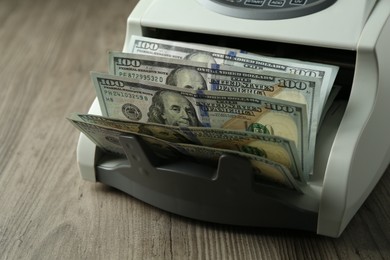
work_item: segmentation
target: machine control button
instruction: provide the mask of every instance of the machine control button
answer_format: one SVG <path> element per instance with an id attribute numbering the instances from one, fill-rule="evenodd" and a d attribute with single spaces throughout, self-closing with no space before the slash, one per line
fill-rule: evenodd
<path id="1" fill-rule="evenodd" d="M 271 1 L 267 4 L 270 6 L 277 7 L 283 7 L 285 5 L 286 1 L 287 0 L 269 0 Z"/>
<path id="2" fill-rule="evenodd" d="M 255 6 L 260 7 L 264 5 L 265 1 L 266 0 L 246 0 L 244 4 L 245 5 L 251 6 Z"/>
<path id="3" fill-rule="evenodd" d="M 290 5 L 302 5 L 302 6 L 306 4 L 307 0 L 291 0 L 290 3 Z"/>

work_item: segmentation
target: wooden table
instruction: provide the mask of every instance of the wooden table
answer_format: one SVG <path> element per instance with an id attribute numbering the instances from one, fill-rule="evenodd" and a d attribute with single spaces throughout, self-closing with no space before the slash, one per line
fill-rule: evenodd
<path id="1" fill-rule="evenodd" d="M 390 258 L 390 217 L 389 200 L 390 172 L 389 168 L 379 183 L 340 238 L 333 239 L 299 231 L 258 228 L 242 228 L 201 222 L 170 214 L 155 208 L 102 184 L 86 182 L 79 175 L 76 159 L 76 147 L 79 133 L 65 118 L 71 112 L 86 113 L 95 95 L 89 76 L 90 70 L 107 71 L 107 50 L 121 50 L 124 43 L 126 20 L 137 0 L 51 0 L 1 0 L 0 5 L 0 144 L 0 259 L 373 259 Z"/>

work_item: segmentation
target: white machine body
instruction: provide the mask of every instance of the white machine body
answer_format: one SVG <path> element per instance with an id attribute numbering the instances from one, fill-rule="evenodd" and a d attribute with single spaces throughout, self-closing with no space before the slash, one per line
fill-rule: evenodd
<path id="1" fill-rule="evenodd" d="M 238 38 L 288 44 L 300 45 L 303 51 L 308 46 L 352 52 L 356 55 L 352 85 L 341 87 L 351 89 L 340 123 L 333 125 L 322 125 L 323 131 L 329 131 L 329 135 L 323 133 L 318 136 L 316 150 L 317 158 L 312 177 L 309 181 L 301 201 L 293 201 L 296 207 L 310 208 L 318 212 L 317 234 L 335 237 L 340 235 L 375 186 L 390 163 L 390 123 L 389 119 L 390 81 L 390 0 L 339 0 L 325 9 L 315 13 L 290 19 L 272 20 L 258 20 L 237 18 L 217 13 L 208 9 L 198 0 L 141 0 L 128 18 L 126 40 L 123 49 L 126 53 L 131 35 L 142 35 L 153 37 L 153 30 L 163 30 L 195 33 L 203 36 L 207 35 Z M 96 146 L 81 134 L 78 146 L 78 161 L 82 178 L 95 182 L 95 163 L 98 156 Z M 89 113 L 100 114 L 100 109 L 96 99 Z M 245 46 L 229 46 L 246 50 Z M 206 36 L 203 43 L 208 43 Z"/>

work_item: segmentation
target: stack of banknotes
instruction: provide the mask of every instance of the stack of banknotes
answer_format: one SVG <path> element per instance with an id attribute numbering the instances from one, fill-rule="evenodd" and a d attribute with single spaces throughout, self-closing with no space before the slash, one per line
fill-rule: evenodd
<path id="1" fill-rule="evenodd" d="M 298 190 L 309 179 L 313 166 L 316 134 L 324 114 L 338 90 L 334 83 L 338 70 L 336 66 L 303 61 L 262 56 L 237 49 L 172 41 L 136 36 L 132 36 L 130 46 L 126 52 L 108 52 L 109 73 L 90 72 L 100 106 L 102 115 L 80 114 L 71 114 L 68 118 L 75 126 L 103 150 L 118 154 L 125 154 L 119 140 L 119 136 L 128 135 L 136 136 L 151 148 L 156 155 L 164 160 L 179 159 L 194 160 L 200 163 L 217 164 L 221 155 L 228 154 L 245 158 L 251 163 L 257 180 L 263 184 Z"/>

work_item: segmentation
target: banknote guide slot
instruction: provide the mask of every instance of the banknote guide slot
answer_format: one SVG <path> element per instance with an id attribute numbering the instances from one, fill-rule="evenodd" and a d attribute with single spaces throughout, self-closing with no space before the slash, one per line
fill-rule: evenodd
<path id="1" fill-rule="evenodd" d="M 177 174 L 212 180 L 219 180 L 225 178 L 225 175 L 230 173 L 225 173 L 226 169 L 230 169 L 227 172 L 236 171 L 251 177 L 249 182 L 257 187 L 267 186 L 276 187 L 275 184 L 267 180 L 256 175 L 252 168 L 253 167 L 244 167 L 241 165 L 250 163 L 245 159 L 237 159 L 242 163 L 235 164 L 235 170 L 229 163 L 226 167 L 227 161 L 226 156 L 230 158 L 233 156 L 222 155 L 218 160 L 198 160 L 194 158 L 189 158 L 178 153 L 176 154 L 174 158 L 163 158 L 154 152 L 151 146 L 140 138 L 134 135 L 124 135 L 119 138 L 130 165 L 134 167 L 138 167 L 138 171 L 143 172 L 146 174 L 151 171 L 158 171 L 162 174 Z M 242 170 L 248 168 L 248 169 L 244 174 Z"/>
<path id="2" fill-rule="evenodd" d="M 121 143 L 123 147 L 130 165 L 148 165 L 147 167 L 150 171 L 155 169 L 161 172 L 161 174 L 172 173 L 180 174 L 212 180 L 217 176 L 216 169 L 217 164 L 212 165 L 211 163 L 202 163 L 196 162 L 188 158 L 183 157 L 179 153 L 173 158 L 162 157 L 157 155 L 150 146 L 141 139 L 131 135 L 127 135 L 120 138 Z M 145 167 L 142 171 L 148 171 Z"/>
<path id="3" fill-rule="evenodd" d="M 221 155 L 216 168 L 206 167 L 202 165 L 189 164 L 185 165 L 186 161 L 164 164 L 158 163 L 156 168 L 149 159 L 153 160 L 153 156 L 149 158 L 148 148 L 134 136 L 123 136 L 119 138 L 127 153 L 127 159 L 115 157 L 109 154 L 103 154 L 96 165 L 96 180 L 100 182 L 123 191 L 152 205 L 188 217 L 220 223 L 258 226 L 261 222 L 261 226 L 295 228 L 312 231 L 316 231 L 317 208 L 316 199 L 309 196 L 304 197 L 295 191 L 254 182 L 253 171 L 250 163 L 245 159 L 229 155 Z M 274 217 L 263 213 L 269 211 L 277 213 Z M 202 176 L 199 171 L 207 174 Z"/>

